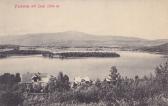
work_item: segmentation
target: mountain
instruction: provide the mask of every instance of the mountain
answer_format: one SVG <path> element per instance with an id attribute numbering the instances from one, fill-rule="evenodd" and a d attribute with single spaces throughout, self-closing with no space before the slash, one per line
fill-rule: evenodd
<path id="1" fill-rule="evenodd" d="M 132 37 L 113 36 L 98 36 L 81 32 L 71 31 L 67 31 L 67 32 L 49 33 L 45 33 L 39 34 L 41 33 L 35 34 L 29 34 L 13 36 L 4 36 L 0 37 L 0 45 L 8 44 L 11 45 L 31 46 L 54 46 L 59 47 L 57 46 L 75 47 L 93 47 L 98 46 L 117 47 L 136 47 L 151 46 L 162 45 L 160 44 L 168 43 L 168 40 L 149 40 Z"/>

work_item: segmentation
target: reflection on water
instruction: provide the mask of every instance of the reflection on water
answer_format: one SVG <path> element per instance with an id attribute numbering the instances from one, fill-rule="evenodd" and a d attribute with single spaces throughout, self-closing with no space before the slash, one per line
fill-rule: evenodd
<path id="1" fill-rule="evenodd" d="M 161 55 L 151 54 L 147 53 L 133 52 L 119 51 L 118 53 L 122 56 L 119 58 L 88 58 L 68 59 L 63 59 L 65 60 L 58 59 L 54 59 L 44 58 L 40 56 L 36 56 L 16 57 L 12 57 L 0 60 L 0 73 L 9 72 L 13 73 L 18 72 L 22 73 L 31 72 L 43 72 L 51 74 L 56 74 L 61 71 L 66 74 L 69 75 L 71 80 L 76 76 L 88 76 L 93 79 L 99 78 L 102 79 L 108 76 L 110 67 L 112 66 L 116 66 L 123 77 L 124 76 L 133 77 L 136 75 L 142 76 L 147 75 L 154 72 L 155 67 L 166 60 L 165 58 L 161 58 Z"/>

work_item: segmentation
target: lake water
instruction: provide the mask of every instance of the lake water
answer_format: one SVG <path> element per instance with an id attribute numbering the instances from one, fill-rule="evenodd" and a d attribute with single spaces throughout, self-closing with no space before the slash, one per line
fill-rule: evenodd
<path id="1" fill-rule="evenodd" d="M 91 78 L 92 79 L 96 79 L 98 78 L 103 79 L 109 75 L 109 71 L 111 66 L 116 66 L 118 70 L 119 73 L 123 76 L 133 77 L 136 75 L 142 76 L 147 75 L 154 72 L 154 69 L 160 64 L 166 61 L 166 59 L 161 56 L 162 55 L 137 52 L 121 51 L 117 51 L 117 53 L 119 53 L 121 57 L 117 58 L 88 58 L 68 59 L 63 59 L 65 60 L 58 59 L 54 59 L 44 58 L 40 56 L 31 56 L 13 57 L 2 59 L 0 59 L 0 72 L 2 73 L 7 72 L 14 73 L 18 72 L 20 73 L 33 72 L 31 73 L 38 72 L 48 73 L 51 74 L 56 75 L 61 71 L 69 76 L 72 81 L 75 76 L 83 76 L 83 77 L 87 76 Z"/>

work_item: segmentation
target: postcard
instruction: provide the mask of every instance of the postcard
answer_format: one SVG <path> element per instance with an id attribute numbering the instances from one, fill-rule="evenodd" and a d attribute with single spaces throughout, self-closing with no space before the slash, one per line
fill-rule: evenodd
<path id="1" fill-rule="evenodd" d="M 168 106 L 168 21 L 168 0 L 0 0 L 0 106 Z"/>

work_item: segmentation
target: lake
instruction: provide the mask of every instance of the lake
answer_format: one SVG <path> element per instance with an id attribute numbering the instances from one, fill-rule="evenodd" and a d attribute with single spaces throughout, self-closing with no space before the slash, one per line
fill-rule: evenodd
<path id="1" fill-rule="evenodd" d="M 115 51 L 120 54 L 121 57 L 117 58 L 86 58 L 66 59 L 62 59 L 64 60 L 58 59 L 53 59 L 45 58 L 41 56 L 18 56 L 1 59 L 0 60 L 0 72 L 2 73 L 7 72 L 14 73 L 18 72 L 21 73 L 32 72 L 30 73 L 39 72 L 47 73 L 51 74 L 56 75 L 61 71 L 69 76 L 71 81 L 76 76 L 87 76 L 91 78 L 91 79 L 95 79 L 100 78 L 98 79 L 103 79 L 109 75 L 109 71 L 111 67 L 112 66 L 116 66 L 118 70 L 119 73 L 123 76 L 133 77 L 136 75 L 142 76 L 147 75 L 151 74 L 149 73 L 154 73 L 155 68 L 160 64 L 166 61 L 166 58 L 158 54 L 153 54 L 140 52 L 124 51 Z"/>

